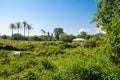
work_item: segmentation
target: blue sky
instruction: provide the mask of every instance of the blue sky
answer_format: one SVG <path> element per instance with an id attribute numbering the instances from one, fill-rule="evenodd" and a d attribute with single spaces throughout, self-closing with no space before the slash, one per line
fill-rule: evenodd
<path id="1" fill-rule="evenodd" d="M 78 32 L 83 30 L 87 31 L 89 34 L 93 34 L 99 32 L 99 30 L 94 26 L 96 26 L 95 23 L 90 24 L 90 22 L 94 16 L 95 13 L 97 9 L 96 8 L 95 0 L 0 0 L 0 27 L 1 27 L 0 31 L 0 35 L 6 34 L 7 35 L 11 35 L 11 30 L 9 29 L 9 25 L 12 23 L 21 22 L 26 21 L 33 26 L 34 29 L 32 30 L 31 31 L 30 35 L 41 35 L 41 29 L 43 29 L 47 32 L 48 31 L 52 33 L 54 29 L 54 28 L 59 27 L 63 28 L 65 33 L 72 34 L 76 35 L 80 33 Z M 20 33 L 23 34 L 23 30 L 21 30 Z M 14 31 L 14 33 L 16 32 L 18 31 Z"/>

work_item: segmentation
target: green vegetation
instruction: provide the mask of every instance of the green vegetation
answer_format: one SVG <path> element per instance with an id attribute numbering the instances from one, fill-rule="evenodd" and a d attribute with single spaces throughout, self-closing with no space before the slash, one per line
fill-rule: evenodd
<path id="1" fill-rule="evenodd" d="M 95 0 L 97 1 L 98 9 L 97 13 L 95 15 L 95 19 L 94 17 L 93 22 L 97 22 L 97 27 L 99 27 L 106 32 L 107 36 L 106 34 L 106 41 L 104 42 L 108 43 L 105 45 L 110 46 L 107 48 L 111 50 L 111 52 L 115 53 L 113 52 L 117 53 L 118 56 L 120 52 L 120 39 L 119 41 L 120 37 L 120 29 L 119 31 L 120 25 L 120 1 L 118 0 Z"/>
<path id="2" fill-rule="evenodd" d="M 55 28 L 53 33 L 54 33 L 56 39 L 59 40 L 59 38 L 60 34 L 64 33 L 63 28 Z"/>
<path id="3" fill-rule="evenodd" d="M 115 80 L 119 80 L 120 78 L 119 76 L 120 72 L 120 66 L 119 64 L 115 64 L 113 60 L 112 55 L 103 50 L 102 47 L 105 47 L 99 43 L 102 41 L 94 41 L 95 39 L 90 39 L 90 40 L 83 42 L 79 43 L 65 43 L 56 41 L 52 42 L 52 41 L 41 42 L 29 41 L 31 42 L 23 41 L 17 41 L 1 40 L 0 47 L 0 78 L 1 80 L 5 79 L 12 80 L 16 79 L 29 80 L 31 79 L 36 80 L 90 80 L 102 80 L 106 79 L 108 80 L 110 79 Z M 14 56 L 13 53 L 14 50 L 22 51 L 22 56 Z"/>
<path id="4" fill-rule="evenodd" d="M 94 19 L 93 17 L 93 22 L 97 22 L 97 27 L 98 27 L 105 31 L 106 32 L 106 36 L 104 42 L 105 40 L 106 46 L 105 44 L 106 48 L 105 51 L 108 51 L 109 49 L 109 53 L 112 54 L 113 54 L 114 58 L 117 58 L 119 62 L 120 52 L 120 29 L 119 31 L 120 25 L 120 1 L 118 0 L 96 0 L 97 2 L 98 9 L 97 14 L 96 12 Z"/>
<path id="5" fill-rule="evenodd" d="M 101 33 L 93 35 L 89 35 L 85 32 L 81 32 L 81 34 L 76 36 L 72 35 L 65 34 L 63 28 L 55 28 L 53 32 L 54 36 L 48 32 L 42 29 L 40 30 L 42 31 L 44 35 L 40 36 L 29 36 L 29 32 L 32 27 L 24 21 L 23 24 L 24 35 L 19 34 L 20 24 L 21 23 L 11 24 L 10 27 L 12 31 L 12 36 L 7 36 L 5 35 L 1 36 L 0 43 L 0 80 L 120 80 L 120 35 L 119 31 L 120 21 L 120 15 L 119 13 L 120 9 L 119 4 L 120 4 L 119 0 L 97 0 L 98 10 L 93 21 L 94 22 L 98 22 L 97 26 L 104 30 L 106 34 Z M 86 40 L 82 42 L 72 42 L 72 39 L 78 37 L 83 38 Z M 14 55 L 14 51 L 20 51 L 22 55 Z M 25 36 L 25 29 L 29 30 L 28 31 L 28 37 Z M 13 34 L 15 27 L 18 31 L 18 33 Z"/>

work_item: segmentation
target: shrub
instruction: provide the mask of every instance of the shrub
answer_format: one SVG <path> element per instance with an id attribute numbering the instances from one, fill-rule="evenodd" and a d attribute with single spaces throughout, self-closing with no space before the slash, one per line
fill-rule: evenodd
<path id="1" fill-rule="evenodd" d="M 17 48 L 12 46 L 13 45 L 3 45 L 3 49 L 8 50 L 19 50 Z"/>
<path id="2" fill-rule="evenodd" d="M 10 36 L 4 35 L 0 37 L 3 39 L 8 39 L 9 37 Z"/>
<path id="3" fill-rule="evenodd" d="M 29 38 L 31 39 L 29 40 L 34 41 L 42 41 L 39 36 L 33 36 Z"/>
<path id="4" fill-rule="evenodd" d="M 61 49 L 73 48 L 74 46 L 68 43 L 62 43 L 58 45 Z"/>
<path id="5" fill-rule="evenodd" d="M 83 56 L 79 54 L 79 55 L 77 54 L 76 56 L 75 54 L 73 58 L 72 56 L 69 62 L 68 61 L 66 62 L 64 67 L 61 69 L 57 70 L 54 74 L 52 78 L 54 79 L 52 80 L 118 80 L 120 79 L 119 74 L 120 74 L 120 70 L 119 66 L 114 65 L 110 60 L 110 57 L 107 55 L 103 54 L 99 54 L 99 53 L 95 55 L 95 53 L 93 53 L 90 55 L 89 56 L 86 52 L 86 55 Z M 94 50 L 93 52 L 95 52 Z"/>
<path id="6" fill-rule="evenodd" d="M 94 40 L 88 40 L 83 43 L 84 45 L 83 44 L 84 48 L 92 48 L 96 47 L 96 41 Z"/>
<path id="7" fill-rule="evenodd" d="M 0 57 L 3 58 L 7 57 L 8 56 L 8 52 L 4 50 L 0 50 Z"/>
<path id="8" fill-rule="evenodd" d="M 51 56 L 49 55 L 55 54 L 55 55 L 63 53 L 60 47 L 58 46 L 50 46 L 49 49 L 48 53 L 47 51 L 47 56 Z"/>
<path id="9" fill-rule="evenodd" d="M 52 70 L 56 69 L 55 68 L 55 65 L 46 58 L 44 58 L 40 61 L 42 61 L 42 65 L 43 65 L 45 69 Z"/>
<path id="10" fill-rule="evenodd" d="M 3 45 L 5 44 L 1 43 L 0 44 L 0 50 L 3 49 Z"/>

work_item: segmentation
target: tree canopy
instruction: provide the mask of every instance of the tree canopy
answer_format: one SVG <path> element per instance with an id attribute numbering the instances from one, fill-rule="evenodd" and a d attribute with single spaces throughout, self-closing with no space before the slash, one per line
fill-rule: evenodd
<path id="1" fill-rule="evenodd" d="M 55 28 L 53 33 L 54 33 L 56 39 L 59 40 L 59 38 L 60 34 L 64 33 L 63 28 Z"/>
<path id="2" fill-rule="evenodd" d="M 120 52 L 119 48 L 120 50 L 120 1 L 118 0 L 96 0 L 97 4 L 97 9 L 98 9 L 96 13 L 94 19 L 93 17 L 93 22 L 97 22 L 97 27 L 99 27 L 106 32 L 107 37 L 106 38 L 106 43 L 108 43 L 111 48 L 110 50 L 112 50 L 114 52 L 118 53 Z"/>

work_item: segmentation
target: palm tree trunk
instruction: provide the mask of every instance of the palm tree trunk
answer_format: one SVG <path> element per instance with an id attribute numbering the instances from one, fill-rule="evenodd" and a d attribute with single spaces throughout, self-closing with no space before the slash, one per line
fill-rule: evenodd
<path id="1" fill-rule="evenodd" d="M 19 33 L 19 27 L 18 29 L 18 35 Z"/>
<path id="2" fill-rule="evenodd" d="M 29 28 L 28 30 L 28 41 L 29 39 Z"/>
<path id="3" fill-rule="evenodd" d="M 13 29 L 12 27 L 12 32 L 11 37 L 13 34 Z"/>
<path id="4" fill-rule="evenodd" d="M 19 27 L 18 29 L 18 35 L 19 33 Z M 17 36 L 17 40 L 18 42 L 18 38 Z"/>
<path id="5" fill-rule="evenodd" d="M 25 26 L 24 28 L 24 38 L 25 36 Z"/>

